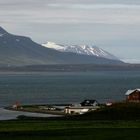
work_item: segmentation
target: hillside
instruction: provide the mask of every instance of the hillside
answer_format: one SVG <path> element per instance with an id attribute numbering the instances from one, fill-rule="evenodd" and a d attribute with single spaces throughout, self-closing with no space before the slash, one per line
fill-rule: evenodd
<path id="1" fill-rule="evenodd" d="M 90 56 L 79 54 L 74 53 L 70 52 L 60 52 L 56 50 L 44 47 L 41 45 L 33 41 L 29 38 L 27 37 L 14 35 L 9 33 L 2 28 L 0 26 L 0 66 L 8 66 L 15 65 L 19 66 L 28 65 L 35 65 L 58 64 L 117 64 L 124 63 L 119 60 L 113 60 L 95 56 Z"/>

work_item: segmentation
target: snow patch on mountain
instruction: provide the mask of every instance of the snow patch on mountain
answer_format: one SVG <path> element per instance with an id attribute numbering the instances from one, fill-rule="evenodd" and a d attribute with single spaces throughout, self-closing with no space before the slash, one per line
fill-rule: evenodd
<path id="1" fill-rule="evenodd" d="M 118 58 L 106 51 L 94 45 L 65 45 L 57 44 L 53 42 L 48 42 L 44 44 L 41 45 L 48 48 L 58 50 L 56 51 L 67 52 L 71 52 L 84 55 L 88 55 L 92 56 L 92 55 L 94 56 L 101 57 L 109 59 L 118 60 Z"/>
<path id="2" fill-rule="evenodd" d="M 20 39 L 16 39 L 16 42 L 20 42 Z"/>
<path id="3" fill-rule="evenodd" d="M 59 50 L 64 50 L 65 49 L 64 46 L 56 44 L 53 42 L 47 42 L 47 44 L 42 44 L 42 46 L 44 46 L 48 48 Z"/>

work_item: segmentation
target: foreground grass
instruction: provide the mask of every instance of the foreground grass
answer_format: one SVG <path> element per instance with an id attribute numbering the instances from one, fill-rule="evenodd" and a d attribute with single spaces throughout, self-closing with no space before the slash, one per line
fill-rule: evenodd
<path id="1" fill-rule="evenodd" d="M 71 120 L 63 120 L 57 119 L 59 120 L 39 119 L 24 119 L 26 120 L 22 120 L 2 121 L 0 123 L 0 138 L 3 140 L 3 139 L 10 140 L 22 140 L 24 139 L 29 140 L 33 139 L 34 140 L 41 140 L 45 139 L 50 140 L 78 140 L 76 139 L 85 140 L 96 140 L 96 139 L 100 140 L 113 139 L 117 140 L 118 139 L 131 140 L 135 140 L 140 138 L 139 132 L 140 124 L 140 120 L 134 121 L 124 121 L 120 120 L 116 121 L 81 121 L 75 120 L 77 121 Z"/>
<path id="2" fill-rule="evenodd" d="M 121 103 L 105 108 L 101 108 L 101 109 L 94 112 L 90 112 L 86 114 L 78 116 L 68 116 L 61 118 L 33 118 L 21 116 L 19 120 L 4 121 L 0 121 L 0 138 L 3 140 L 3 139 L 10 140 L 44 140 L 44 139 L 51 140 L 78 140 L 76 139 L 85 140 L 113 140 L 111 139 L 116 140 L 120 139 L 127 140 L 136 140 L 140 139 L 139 130 L 140 132 L 140 104 L 128 104 Z"/>
<path id="3" fill-rule="evenodd" d="M 0 124 L 0 132 L 14 132 L 31 131 L 39 131 L 58 130 L 75 129 L 84 129 L 101 128 L 140 128 L 140 120 L 130 121 L 121 120 L 115 121 L 91 121 L 93 120 L 89 121 L 85 120 L 86 121 L 80 120 L 81 121 L 75 120 L 63 120 L 57 119 L 59 120 L 54 120 L 42 119 L 44 120 L 39 119 L 35 120 L 29 119 L 30 120 L 26 119 L 28 120 L 19 120 L 5 121 L 1 121 Z"/>
<path id="4" fill-rule="evenodd" d="M 7 133 L 0 135 L 2 140 L 4 139 L 9 140 L 45 140 L 43 139 L 50 140 L 76 140 L 78 139 L 83 140 L 87 139 L 85 140 L 116 140 L 120 139 L 127 140 L 137 140 L 140 138 L 139 133 L 139 129 L 104 129 L 100 128 L 102 129 L 73 129 L 61 130 L 53 131 L 47 130 L 49 131 L 37 131 L 36 133 L 33 131 L 27 132 L 27 131 L 20 133 L 21 132 L 12 133 L 14 132 L 8 133 Z"/>

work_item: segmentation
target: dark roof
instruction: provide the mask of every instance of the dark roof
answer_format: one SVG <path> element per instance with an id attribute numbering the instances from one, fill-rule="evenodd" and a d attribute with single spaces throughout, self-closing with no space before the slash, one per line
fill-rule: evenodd
<path id="1" fill-rule="evenodd" d="M 79 104 L 81 104 L 81 106 L 91 106 L 95 103 L 99 104 L 98 103 L 96 100 L 87 100 L 89 99 L 85 100 Z"/>

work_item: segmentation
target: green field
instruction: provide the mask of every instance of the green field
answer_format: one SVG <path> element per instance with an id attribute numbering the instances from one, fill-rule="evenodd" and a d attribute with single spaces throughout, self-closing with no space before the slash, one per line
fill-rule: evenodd
<path id="1" fill-rule="evenodd" d="M 124 140 L 136 140 L 140 139 L 140 133 L 139 135 L 140 127 L 140 104 L 128 104 L 120 103 L 114 105 L 110 107 L 101 108 L 101 109 L 94 112 L 90 112 L 86 114 L 78 116 L 68 116 L 56 118 L 33 118 L 22 116 L 20 116 L 18 120 L 2 121 L 0 121 L 0 138 L 3 140 L 3 139 L 10 140 L 42 140 L 46 139 L 47 140 L 78 140 L 76 139 L 85 140 L 119 140 L 123 139 Z"/>
<path id="2" fill-rule="evenodd" d="M 123 120 L 117 121 L 81 121 L 75 120 L 77 121 L 71 120 L 65 120 L 57 119 L 59 120 L 39 119 L 24 119 L 26 120 L 22 120 L 2 121 L 0 123 L 0 135 L 1 139 L 7 139 L 11 140 L 11 139 L 15 140 L 26 139 L 26 140 L 30 139 L 39 140 L 43 139 L 52 140 L 57 140 L 61 139 L 68 140 L 74 140 L 79 138 L 81 140 L 87 139 L 88 140 L 96 139 L 100 140 L 111 139 L 120 139 L 133 140 L 138 139 L 140 138 L 139 131 L 140 126 L 140 122 L 139 120 L 135 121 L 121 121 Z"/>

